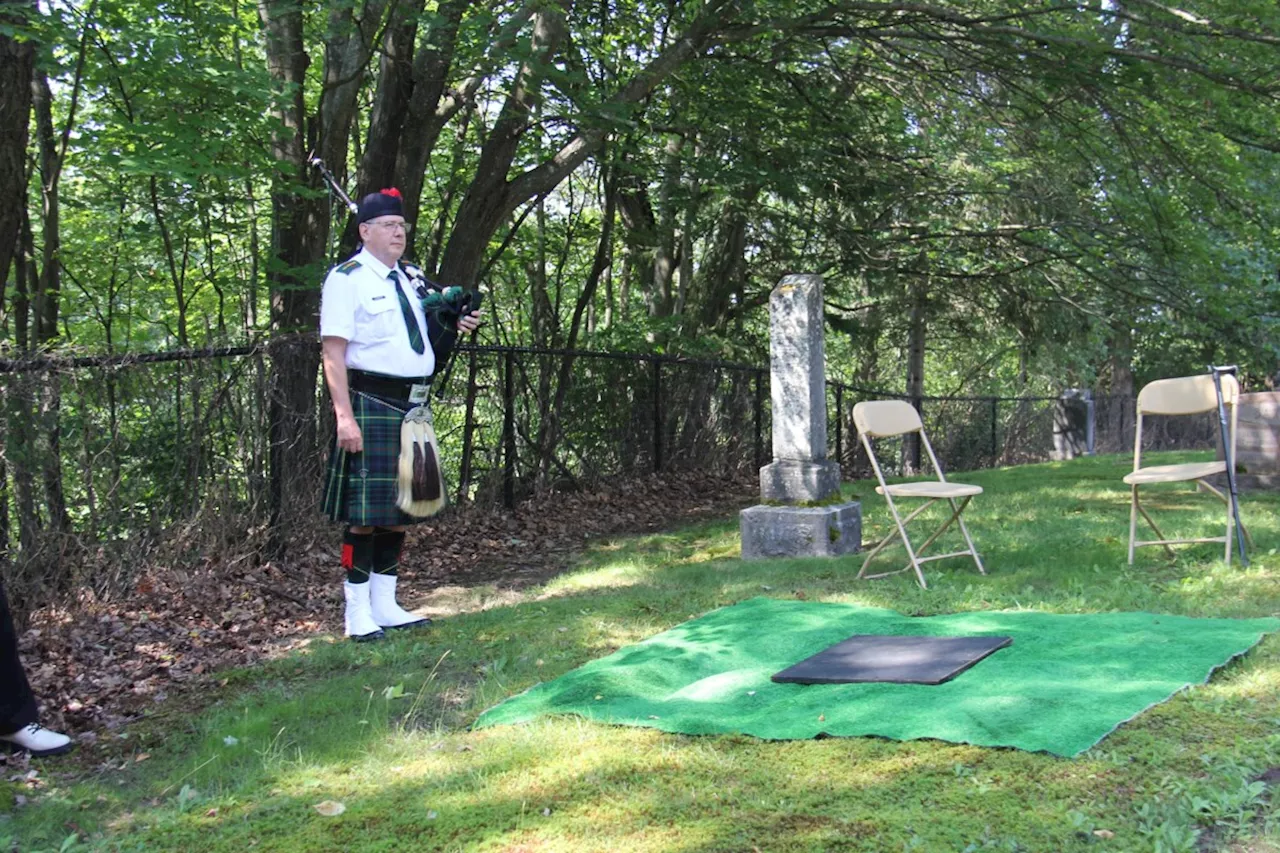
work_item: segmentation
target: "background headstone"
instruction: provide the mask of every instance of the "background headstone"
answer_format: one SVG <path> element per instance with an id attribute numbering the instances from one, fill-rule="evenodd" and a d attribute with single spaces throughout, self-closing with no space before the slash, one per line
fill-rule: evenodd
<path id="1" fill-rule="evenodd" d="M 814 275 L 793 275 L 783 278 L 770 297 L 772 444 L 774 461 L 760 469 L 762 504 L 744 510 L 739 517 L 743 559 L 807 556 L 834 556 L 855 552 L 861 549 L 861 519 L 859 502 L 840 502 L 840 464 L 827 458 L 827 425 L 822 277 Z"/>
<path id="2" fill-rule="evenodd" d="M 1236 451 L 1237 484 L 1240 489 L 1280 489 L 1280 392 L 1241 393 L 1238 405 Z M 1219 439 L 1216 458 L 1223 458 Z"/>
<path id="3" fill-rule="evenodd" d="M 840 480 L 839 463 L 827 459 L 827 424 L 825 378 L 825 342 L 821 277 L 814 275 L 793 275 L 783 278 L 770 296 L 770 350 L 773 462 L 760 470 L 762 500 L 792 503 L 821 502 L 838 493 Z"/>

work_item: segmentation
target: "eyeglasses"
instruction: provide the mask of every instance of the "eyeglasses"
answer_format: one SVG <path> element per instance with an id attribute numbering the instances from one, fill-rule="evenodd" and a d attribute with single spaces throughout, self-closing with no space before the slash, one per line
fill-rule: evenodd
<path id="1" fill-rule="evenodd" d="M 391 232 L 398 230 L 402 230 L 407 235 L 411 234 L 413 230 L 413 224 L 408 222 L 389 222 L 371 221 L 364 224 L 375 226 L 384 231 Z"/>

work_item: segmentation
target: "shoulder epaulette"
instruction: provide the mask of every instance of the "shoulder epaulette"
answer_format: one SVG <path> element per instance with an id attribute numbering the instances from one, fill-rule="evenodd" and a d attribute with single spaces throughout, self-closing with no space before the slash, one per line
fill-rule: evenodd
<path id="1" fill-rule="evenodd" d="M 337 266 L 336 271 L 346 274 L 350 273 L 361 266 L 360 262 L 354 259 L 351 259 Z"/>

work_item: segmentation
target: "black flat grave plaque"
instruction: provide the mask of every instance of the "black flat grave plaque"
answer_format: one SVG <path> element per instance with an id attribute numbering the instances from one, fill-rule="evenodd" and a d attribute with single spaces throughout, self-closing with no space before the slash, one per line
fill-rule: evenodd
<path id="1" fill-rule="evenodd" d="M 855 635 L 771 676 L 773 681 L 807 684 L 822 684 L 872 682 L 913 683 L 935 685 L 948 681 L 999 649 L 1012 644 L 1012 638 L 1005 636 L 939 636 Z"/>

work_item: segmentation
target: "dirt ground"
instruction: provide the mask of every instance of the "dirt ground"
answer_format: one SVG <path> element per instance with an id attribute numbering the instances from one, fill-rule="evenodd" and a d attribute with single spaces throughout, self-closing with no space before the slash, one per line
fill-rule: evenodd
<path id="1" fill-rule="evenodd" d="M 132 590 L 104 601 L 86 593 L 65 605 L 34 612 L 19 648 L 42 710 L 42 722 L 91 744 L 100 732 L 114 730 L 183 692 L 216 689 L 222 670 L 280 655 L 321 634 L 341 634 L 343 610 L 338 527 L 320 527 L 294 535 L 285 561 L 255 565 L 249 554 L 207 559 L 198 567 L 158 567 L 136 574 Z M 402 604 L 436 618 L 476 605 L 475 590 L 482 589 L 489 603 L 544 581 L 569 567 L 588 542 L 598 537 L 656 531 L 703 519 L 731 517 L 756 499 L 756 482 L 684 474 L 655 476 L 596 491 L 546 495 L 523 503 L 514 511 L 462 508 L 413 529 L 406 544 L 401 571 Z"/>

